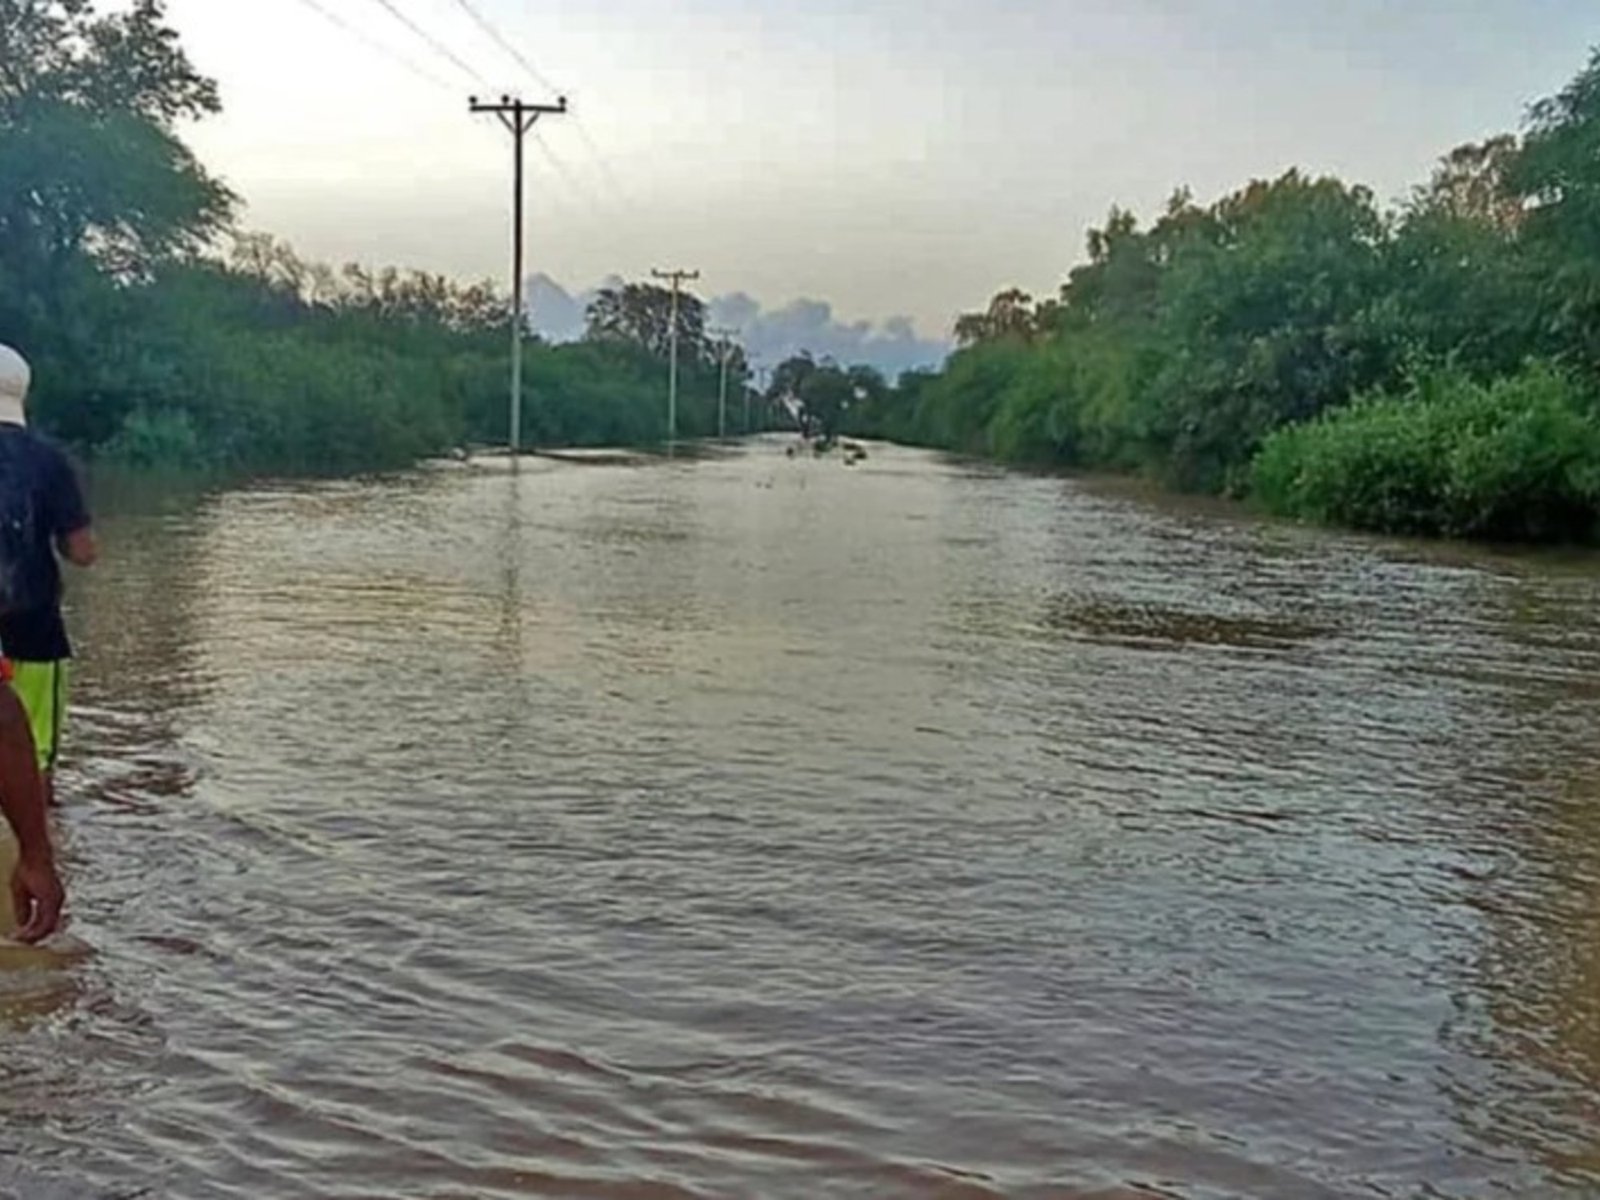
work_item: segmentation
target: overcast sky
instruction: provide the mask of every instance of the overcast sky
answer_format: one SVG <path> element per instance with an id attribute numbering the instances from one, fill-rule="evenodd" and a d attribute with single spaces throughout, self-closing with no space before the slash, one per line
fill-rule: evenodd
<path id="1" fill-rule="evenodd" d="M 200 68 L 221 80 L 226 114 L 190 132 L 196 148 L 249 202 L 247 224 L 283 235 L 314 257 L 412 265 L 473 277 L 506 273 L 511 138 L 492 120 L 467 115 L 468 92 L 514 90 L 540 100 L 550 93 L 480 31 L 465 10 L 476 6 L 573 105 L 578 117 L 549 119 L 530 157 L 529 265 L 578 292 L 611 275 L 637 278 L 657 266 L 699 267 L 706 295 L 743 293 L 771 311 L 803 298 L 827 301 L 842 322 L 911 317 L 922 335 L 942 336 L 954 315 L 1011 283 L 1049 292 L 1081 253 L 1084 233 L 1115 202 L 1149 213 L 1180 183 L 1204 198 L 1295 164 L 1368 182 L 1384 197 L 1400 196 L 1451 145 L 1517 126 L 1527 104 L 1570 80 L 1600 37 L 1600 3 L 1580 0 L 961 0 L 388 0 L 471 68 L 476 81 L 392 17 L 381 0 L 170 0 L 170 14 Z M 316 3 L 436 79 L 432 82 L 316 14 Z"/>

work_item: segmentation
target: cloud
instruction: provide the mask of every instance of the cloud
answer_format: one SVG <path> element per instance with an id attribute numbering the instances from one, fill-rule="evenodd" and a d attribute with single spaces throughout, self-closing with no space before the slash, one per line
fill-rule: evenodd
<path id="1" fill-rule="evenodd" d="M 952 349 L 946 341 L 920 337 L 910 317 L 896 315 L 881 322 L 839 320 L 828 302 L 812 299 L 798 299 L 776 309 L 767 310 L 745 293 L 734 293 L 710 301 L 710 315 L 717 324 L 741 329 L 741 339 L 755 362 L 771 366 L 797 353 L 808 352 L 817 357 L 830 357 L 844 364 L 870 364 L 893 378 L 903 371 L 939 365 Z"/>
<path id="2" fill-rule="evenodd" d="M 892 379 L 903 371 L 939 365 L 952 349 L 947 341 L 921 337 L 909 316 L 894 316 L 880 322 L 838 320 L 829 302 L 801 298 L 770 310 L 745 292 L 734 292 L 708 301 L 709 323 L 736 329 L 753 363 L 770 367 L 798 353 L 807 352 L 818 358 L 830 357 L 846 365 L 865 364 L 876 367 Z M 589 290 L 573 293 L 545 274 L 529 277 L 528 298 L 533 326 L 542 335 L 556 342 L 576 340 L 584 334 L 586 308 L 600 287 L 618 286 L 622 281 L 612 276 Z"/>

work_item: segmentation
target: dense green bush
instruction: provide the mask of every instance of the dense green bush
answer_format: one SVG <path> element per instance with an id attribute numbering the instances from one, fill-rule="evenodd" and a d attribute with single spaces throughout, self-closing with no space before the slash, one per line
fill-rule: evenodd
<path id="1" fill-rule="evenodd" d="M 1074 462 L 1080 458 L 1079 417 L 1083 406 L 1082 385 L 1076 362 L 1055 346 L 1027 356 L 1000 396 L 986 436 L 988 452 L 1009 460 L 1033 462 L 1047 461 Z"/>
<path id="2" fill-rule="evenodd" d="M 994 449 L 991 424 L 1006 394 L 1029 364 L 1031 356 L 1028 347 L 1007 340 L 981 344 L 956 353 L 938 378 L 920 391 L 914 423 L 925 434 L 919 440 L 966 453 L 992 453 Z"/>
<path id="3" fill-rule="evenodd" d="M 1261 503 L 1276 514 L 1382 532 L 1540 541 L 1588 540 L 1595 534 L 1600 508 L 1600 424 L 1590 400 L 1569 376 L 1546 365 L 1537 365 L 1484 385 L 1456 371 L 1427 372 L 1398 393 L 1376 395 L 1270 436 L 1255 463 L 1252 486 Z"/>
<path id="4" fill-rule="evenodd" d="M 172 470 L 188 472 L 204 472 L 214 465 L 199 434 L 185 411 L 163 409 L 152 412 L 137 410 L 127 415 L 120 431 L 102 449 L 102 458 L 112 465 L 143 470 Z"/>

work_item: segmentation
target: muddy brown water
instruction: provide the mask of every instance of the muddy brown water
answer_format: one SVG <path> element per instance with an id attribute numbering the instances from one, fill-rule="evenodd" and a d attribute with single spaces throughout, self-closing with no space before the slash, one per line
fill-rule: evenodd
<path id="1" fill-rule="evenodd" d="M 70 942 L 43 961 L 0 951 L 0 1196 L 51 1197 L 973 1197 L 1225 1198 L 1574 1197 L 1600 1195 L 1600 565 L 1594 558 L 1421 548 L 1285 527 L 1094 484 L 1017 475 L 880 446 L 862 466 L 785 458 L 781 441 L 689 461 L 453 465 L 380 481 L 272 486 L 111 506 L 105 567 L 72 593 L 81 656 L 61 824 L 75 900 Z"/>

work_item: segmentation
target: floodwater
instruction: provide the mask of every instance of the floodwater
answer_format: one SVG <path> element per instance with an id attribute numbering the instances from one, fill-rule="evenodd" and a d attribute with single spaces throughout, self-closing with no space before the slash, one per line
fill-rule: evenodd
<path id="1" fill-rule="evenodd" d="M 72 595 L 81 655 L 62 823 L 76 918 L 59 953 L 27 964 L 0 953 L 0 1196 L 172 1198 L 831 1197 L 1361 1198 L 1572 1197 L 1600 1195 L 1600 565 L 1593 559 L 1418 548 L 1273 525 L 1102 485 L 1013 474 L 878 446 L 865 464 L 787 459 L 778 441 L 693 461 L 452 465 L 383 481 L 283 485 L 119 507 L 105 522 L 108 562 Z"/>

